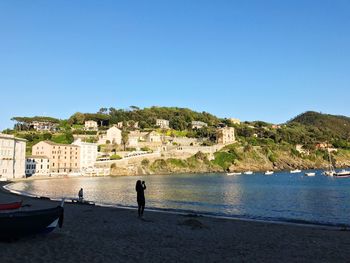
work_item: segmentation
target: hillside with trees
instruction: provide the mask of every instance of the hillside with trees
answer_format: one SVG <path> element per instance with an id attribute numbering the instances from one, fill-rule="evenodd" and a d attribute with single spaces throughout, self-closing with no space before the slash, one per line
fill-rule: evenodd
<path id="1" fill-rule="evenodd" d="M 117 109 L 112 107 L 108 109 L 106 108 L 101 108 L 96 114 L 86 113 L 75 113 L 67 120 L 71 125 L 76 124 L 81 125 L 88 120 L 94 120 L 101 123 L 108 123 L 110 125 L 128 121 L 138 122 L 141 129 L 150 128 L 154 128 L 156 125 L 156 119 L 164 119 L 169 120 L 170 129 L 179 130 L 184 130 L 188 128 L 192 121 L 201 121 L 207 123 L 209 127 L 218 125 L 221 121 L 219 118 L 206 112 L 197 112 L 186 108 L 170 107 L 158 107 L 154 106 L 149 108 L 144 108 L 142 109 L 136 106 L 130 106 L 130 109 Z"/>
<path id="2" fill-rule="evenodd" d="M 227 119 L 219 118 L 207 112 L 197 112 L 186 108 L 170 107 L 152 107 L 143 109 L 131 105 L 129 109 L 101 108 L 97 113 L 83 113 L 77 112 L 66 120 L 61 120 L 49 117 L 16 117 L 12 118 L 19 123 L 35 121 L 43 121 L 57 123 L 58 131 L 40 132 L 33 130 L 16 130 L 8 129 L 3 132 L 27 139 L 27 153 L 31 152 L 32 145 L 42 140 L 49 140 L 60 143 L 72 143 L 74 135 L 82 135 L 94 137 L 96 142 L 97 134 L 105 132 L 107 127 L 121 122 L 126 123 L 139 123 L 139 128 L 144 131 L 154 130 L 166 136 L 177 137 L 204 138 L 202 146 L 215 144 L 216 138 L 216 128 L 223 125 L 234 127 L 237 141 L 234 146 L 226 148 L 215 154 L 215 160 L 212 161 L 213 167 L 220 167 L 224 170 L 229 169 L 241 169 L 245 166 L 258 169 L 270 169 L 274 167 L 280 169 L 298 167 L 314 167 L 326 165 L 328 158 L 325 151 L 316 146 L 325 143 L 340 150 L 338 154 L 333 154 L 338 163 L 345 165 L 350 149 L 350 117 L 323 114 L 309 111 L 299 115 L 284 124 L 276 125 L 262 121 L 244 122 L 240 124 L 233 124 Z M 84 122 L 88 120 L 95 120 L 99 126 L 99 131 L 84 131 Z M 170 130 L 163 130 L 156 126 L 156 119 L 169 119 Z M 209 125 L 200 129 L 191 129 L 191 121 L 203 121 Z M 123 132 L 124 150 L 126 145 L 128 131 L 132 130 L 132 125 L 124 125 Z M 296 151 L 296 145 L 302 145 L 304 150 L 308 152 L 308 155 L 302 155 Z M 167 166 L 171 170 L 178 164 L 174 161 Z M 157 165 L 153 165 L 154 170 L 160 169 Z"/>
<path id="3" fill-rule="evenodd" d="M 326 114 L 319 113 L 310 111 L 304 113 L 297 116 L 288 122 L 290 124 L 294 123 L 298 123 L 306 126 L 311 127 L 331 136 L 341 139 L 350 140 L 350 118 L 345 116 L 341 116 Z"/>

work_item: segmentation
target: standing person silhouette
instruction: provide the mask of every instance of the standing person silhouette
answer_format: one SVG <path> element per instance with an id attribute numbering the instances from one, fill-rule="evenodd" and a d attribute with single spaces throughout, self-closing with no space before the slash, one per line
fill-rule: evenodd
<path id="1" fill-rule="evenodd" d="M 78 193 L 78 194 L 79 200 L 78 198 L 79 202 L 83 202 L 83 188 L 81 188 Z"/>
<path id="2" fill-rule="evenodd" d="M 145 182 L 140 180 L 139 179 L 136 183 L 136 187 L 135 187 L 137 194 L 138 212 L 138 216 L 141 217 L 143 216 L 143 212 L 145 207 L 145 198 L 144 191 L 146 188 Z"/>

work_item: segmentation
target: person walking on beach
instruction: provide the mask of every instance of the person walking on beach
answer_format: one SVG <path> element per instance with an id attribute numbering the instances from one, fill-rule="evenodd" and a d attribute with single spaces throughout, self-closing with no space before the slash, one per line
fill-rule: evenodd
<path id="1" fill-rule="evenodd" d="M 78 193 L 78 194 L 79 200 L 78 198 L 79 202 L 83 202 L 83 188 L 81 188 Z"/>
<path id="2" fill-rule="evenodd" d="M 136 187 L 135 187 L 137 194 L 138 212 L 138 216 L 141 217 L 143 216 L 143 212 L 145 207 L 145 198 L 144 191 L 146 188 L 145 181 L 138 180 L 136 183 Z"/>

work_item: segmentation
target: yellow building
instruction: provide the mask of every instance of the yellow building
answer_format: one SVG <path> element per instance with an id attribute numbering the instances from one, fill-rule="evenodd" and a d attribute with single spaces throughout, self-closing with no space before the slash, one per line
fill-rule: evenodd
<path id="1" fill-rule="evenodd" d="M 220 144 L 229 144 L 235 142 L 235 129 L 232 127 L 222 127 L 224 128 L 219 128 L 217 131 L 217 143 Z"/>
<path id="2" fill-rule="evenodd" d="M 60 144 L 49 141 L 42 141 L 32 146 L 32 155 L 48 156 L 49 162 L 49 167 L 50 173 L 63 173 L 80 172 L 80 147 L 76 145 L 64 144 Z"/>

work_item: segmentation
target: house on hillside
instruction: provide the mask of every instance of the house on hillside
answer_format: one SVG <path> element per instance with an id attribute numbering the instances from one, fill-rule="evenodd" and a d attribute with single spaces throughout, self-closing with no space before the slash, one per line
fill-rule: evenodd
<path id="1" fill-rule="evenodd" d="M 274 124 L 270 127 L 273 129 L 281 129 L 281 126 L 279 125 Z"/>
<path id="2" fill-rule="evenodd" d="M 304 148 L 304 145 L 300 144 L 297 144 L 295 150 L 296 148 L 296 152 L 297 150 L 300 154 L 304 154 L 309 155 L 309 151 Z"/>
<path id="3" fill-rule="evenodd" d="M 324 142 L 322 143 L 318 143 L 315 145 L 316 149 L 323 150 L 330 148 L 333 148 L 333 145 L 329 143 Z"/>
<path id="4" fill-rule="evenodd" d="M 232 127 L 222 127 L 224 128 L 219 128 L 217 131 L 217 143 L 220 144 L 227 144 L 234 143 L 235 141 L 235 129 Z"/>
<path id="5" fill-rule="evenodd" d="M 122 140 L 122 131 L 115 126 L 113 126 L 107 130 L 106 134 L 100 135 L 98 142 L 99 145 L 108 143 L 120 145 Z"/>
<path id="6" fill-rule="evenodd" d="M 127 121 L 125 122 L 121 121 L 123 122 L 118 122 L 117 125 L 117 127 L 121 129 L 122 128 L 124 127 L 124 123 L 125 123 L 127 128 L 131 128 L 138 129 L 139 127 L 139 123 L 134 121 Z"/>
<path id="7" fill-rule="evenodd" d="M 238 126 L 241 122 L 239 119 L 235 118 L 229 118 L 229 121 L 233 124 L 238 124 Z"/>
<path id="8" fill-rule="evenodd" d="M 208 126 L 208 124 L 204 122 L 198 121 L 192 121 L 191 124 L 192 129 L 200 129 Z"/>
<path id="9" fill-rule="evenodd" d="M 157 126 L 163 129 L 169 129 L 169 120 L 161 119 L 157 119 L 156 122 L 156 126 Z"/>
<path id="10" fill-rule="evenodd" d="M 158 133 L 154 131 L 150 132 L 145 136 L 145 141 L 151 143 L 157 143 L 162 142 L 161 135 Z"/>
<path id="11" fill-rule="evenodd" d="M 57 131 L 58 129 L 58 123 L 49 122 L 45 121 L 34 121 L 29 124 L 31 128 L 32 128 L 37 131 Z"/>
<path id="12" fill-rule="evenodd" d="M 92 120 L 87 120 L 89 121 L 85 121 L 85 125 L 84 130 L 89 131 L 98 131 L 98 126 L 97 122 Z"/>

